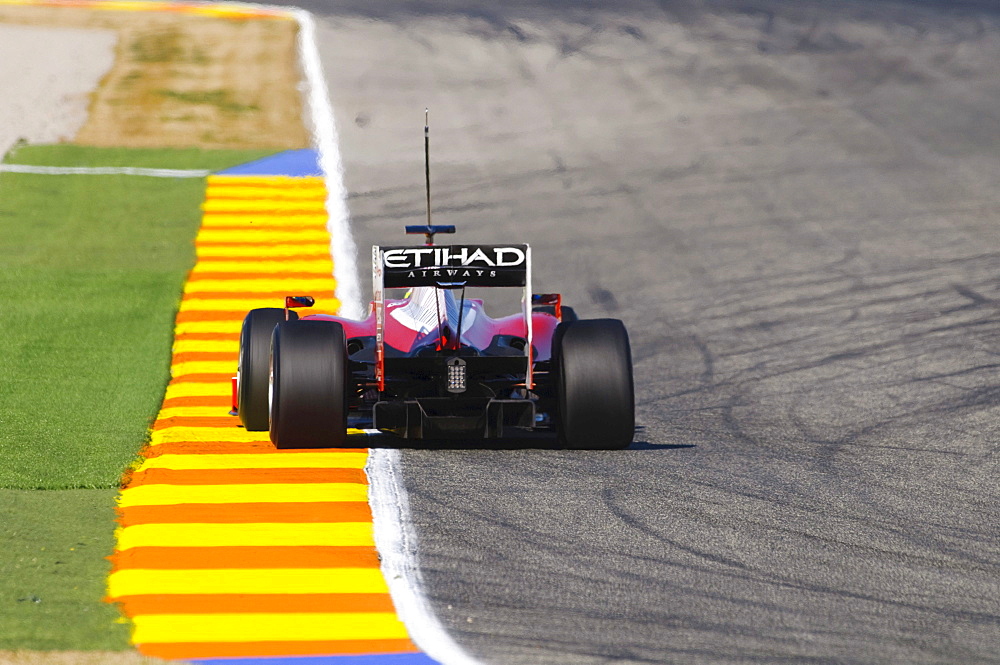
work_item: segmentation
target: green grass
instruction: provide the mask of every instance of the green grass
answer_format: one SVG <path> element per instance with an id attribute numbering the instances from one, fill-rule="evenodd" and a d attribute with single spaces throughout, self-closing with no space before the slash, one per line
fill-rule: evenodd
<path id="1" fill-rule="evenodd" d="M 193 239 L 199 224 L 204 180 L 117 176 L 50 176 L 0 173 L 0 341 L 0 549 L 0 649 L 127 649 L 128 626 L 116 622 L 117 610 L 102 602 L 113 543 L 113 500 L 122 473 L 148 438 L 148 427 L 157 412 L 168 377 L 173 322 L 185 275 L 194 263 Z M 134 166 L 169 168 L 218 169 L 266 156 L 274 151 L 230 151 L 102 149 L 66 146 L 21 146 L 5 159 L 14 163 L 62 166 Z"/>
<path id="2" fill-rule="evenodd" d="M 114 490 L 75 490 L 53 491 L 0 490 L 0 586 L 0 650 L 17 649 L 52 650 L 112 650 L 128 648 L 129 624 L 119 622 L 116 608 L 101 601 L 105 593 L 108 562 L 104 559 L 113 548 Z"/>
<path id="3" fill-rule="evenodd" d="M 198 169 L 219 170 L 274 154 L 276 150 L 205 150 L 198 148 L 168 149 L 144 148 L 101 148 L 64 144 L 39 146 L 23 145 L 16 147 L 5 156 L 3 162 L 41 166 L 130 167 L 178 169 Z M 133 182 L 139 180 L 133 176 Z"/>
<path id="4" fill-rule="evenodd" d="M 169 179 L 127 176 L 61 176 L 0 174 L 0 254 L 5 258 L 0 277 L 0 337 L 5 343 L 0 365 L 0 488 L 113 488 L 147 436 L 147 428 L 158 409 L 169 366 L 172 325 L 185 274 L 194 263 L 193 241 L 199 222 L 205 182 L 200 179 Z M 13 158 L 19 163 L 59 165 L 130 165 L 212 169 L 257 158 L 262 152 L 242 153 L 188 151 L 95 149 L 76 146 L 44 146 L 18 149 Z"/>

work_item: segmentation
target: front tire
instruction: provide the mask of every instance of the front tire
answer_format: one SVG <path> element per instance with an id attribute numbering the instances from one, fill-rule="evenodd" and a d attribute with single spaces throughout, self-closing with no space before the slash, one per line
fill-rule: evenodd
<path id="1" fill-rule="evenodd" d="M 348 362 L 345 331 L 339 322 L 306 320 L 279 323 L 273 331 L 271 352 L 270 439 L 278 449 L 344 447 L 347 441 L 348 387 Z"/>
<path id="2" fill-rule="evenodd" d="M 562 445 L 575 449 L 624 449 L 631 443 L 634 433 L 634 392 L 630 346 L 627 332 L 621 321 L 610 319 L 597 319 L 562 323 L 557 327 L 554 340 L 557 410 L 557 431 Z"/>
<path id="3" fill-rule="evenodd" d="M 268 431 L 268 404 L 269 358 L 272 332 L 277 324 L 285 321 L 285 310 L 280 308 L 258 308 L 250 311 L 245 317 L 241 328 L 237 377 L 237 407 L 240 420 L 247 431 Z M 289 320 L 298 320 L 298 313 L 289 311 Z"/>

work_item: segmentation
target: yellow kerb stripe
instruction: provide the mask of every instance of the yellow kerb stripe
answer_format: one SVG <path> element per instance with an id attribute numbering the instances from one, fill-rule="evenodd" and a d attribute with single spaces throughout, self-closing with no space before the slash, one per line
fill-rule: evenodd
<path id="1" fill-rule="evenodd" d="M 123 11 L 161 11 L 169 9 L 195 15 L 234 18 L 266 18 L 282 20 L 290 20 L 294 17 L 287 12 L 261 7 L 242 6 L 235 3 L 224 3 L 208 6 L 195 3 L 179 2 L 156 3 L 132 0 L 98 0 L 90 8 Z"/>
<path id="2" fill-rule="evenodd" d="M 329 640 L 404 639 L 408 636 L 403 625 L 393 613 L 288 613 L 284 614 L 214 614 L 146 615 L 133 618 L 135 629 L 132 639 L 134 643 L 189 642 L 297 641 Z"/>
<path id="3" fill-rule="evenodd" d="M 277 244 L 262 247 L 251 243 L 228 246 L 213 246 L 197 247 L 197 256 L 226 257 L 238 257 L 250 259 L 258 258 L 272 260 L 285 256 L 294 256 L 306 254 L 311 255 L 329 251 L 329 243 L 316 243 L 304 245 L 294 244 Z"/>
<path id="4" fill-rule="evenodd" d="M 345 522 L 341 523 L 276 523 L 206 524 L 202 523 L 180 524 L 140 524 L 118 529 L 118 551 L 138 547 L 196 547 L 253 546 L 374 546 L 372 523 Z"/>
<path id="5" fill-rule="evenodd" d="M 238 353 L 239 347 L 238 340 L 183 340 L 175 341 L 173 348 L 173 353 L 192 352 L 229 352 Z"/>
<path id="6" fill-rule="evenodd" d="M 232 292 L 266 292 L 291 290 L 296 291 L 305 291 L 312 290 L 327 292 L 332 290 L 334 281 L 331 275 L 318 274 L 314 277 L 302 277 L 271 279 L 266 277 L 258 279 L 201 279 L 187 282 L 184 292 L 188 293 L 193 291 Z"/>
<path id="7" fill-rule="evenodd" d="M 319 176 L 314 177 L 277 176 L 269 175 L 216 175 L 207 177 L 207 182 L 209 186 L 229 187 L 233 186 L 258 187 L 264 191 L 275 191 L 280 184 L 282 189 L 291 188 L 303 188 L 325 186 L 325 179 Z"/>
<path id="8" fill-rule="evenodd" d="M 238 427 L 219 428 L 215 427 L 174 427 L 152 431 L 150 444 L 154 446 L 165 443 L 214 441 L 224 441 L 237 443 L 258 442 L 270 442 L 268 432 L 250 432 Z M 229 385 L 228 381 L 225 385 Z"/>
<path id="9" fill-rule="evenodd" d="M 202 407 L 181 406 L 161 409 L 156 420 L 163 420 L 175 417 L 222 417 L 228 415 L 230 407 L 226 406 Z"/>
<path id="10" fill-rule="evenodd" d="M 304 198 L 290 199 L 278 198 L 238 199 L 207 197 L 202 206 L 203 212 L 222 214 L 237 212 L 262 212 L 269 216 L 273 215 L 284 216 L 284 213 L 290 213 L 297 216 L 309 214 L 325 217 L 325 200 L 320 198 Z"/>
<path id="11" fill-rule="evenodd" d="M 215 373 L 231 374 L 235 376 L 236 366 L 234 362 L 216 361 L 191 361 L 189 362 L 178 363 L 171 366 L 171 372 L 173 377 L 179 377 L 188 374 Z"/>
<path id="12" fill-rule="evenodd" d="M 160 484 L 140 485 L 122 490 L 118 505 L 123 508 L 150 505 L 174 505 L 188 503 L 210 503 L 214 504 L 237 503 L 337 502 L 367 501 L 367 486 L 360 483 L 306 483 L 302 484 L 251 484 L 201 485 L 172 485 Z"/>
<path id="13" fill-rule="evenodd" d="M 263 225 L 268 227 L 301 226 L 313 226 L 320 229 L 326 228 L 329 220 L 323 202 L 304 199 L 295 200 L 262 198 L 257 200 L 231 199 L 226 194 L 218 198 L 206 200 L 202 207 L 203 223 L 199 230 L 229 226 L 236 227 L 243 227 L 256 231 Z"/>
<path id="14" fill-rule="evenodd" d="M 280 20 L 291 20 L 295 17 L 286 11 L 233 3 L 219 3 L 209 6 L 192 2 L 154 2 L 131 0 L 96 0 L 85 4 L 88 9 L 123 11 L 142 11 L 151 12 L 174 11 L 195 15 L 229 18 L 262 18 Z M 52 6 L 53 2 L 38 2 L 34 0 L 0 0 L 1 5 Z M 85 3 L 67 3 L 71 6 L 80 6 Z"/>
<path id="15" fill-rule="evenodd" d="M 165 396 L 166 399 L 178 397 L 224 396 L 231 396 L 231 383 L 227 381 L 222 382 L 206 383 L 177 383 L 168 385 Z"/>
<path id="16" fill-rule="evenodd" d="M 363 469 L 367 461 L 367 452 L 331 452 L 281 454 L 168 454 L 148 459 L 142 463 L 140 470 L 159 468 L 182 470 L 205 469 L 261 469 L 284 468 L 342 468 Z"/>
<path id="17" fill-rule="evenodd" d="M 277 231 L 254 229 L 251 236 L 246 229 L 204 229 L 197 234 L 197 241 L 211 242 L 268 242 L 295 243 L 299 245 L 310 243 L 320 244 L 324 242 L 329 243 L 329 233 L 323 228 L 315 230 L 288 231 L 288 230 Z"/>
<path id="18" fill-rule="evenodd" d="M 224 334 L 239 333 L 241 329 L 243 317 L 241 316 L 226 320 L 198 321 L 186 322 L 177 324 L 175 331 L 175 335 L 180 335 L 186 333 L 209 333 Z"/>
<path id="19" fill-rule="evenodd" d="M 289 272 L 312 272 L 318 274 L 332 275 L 333 261 L 318 260 L 296 261 L 292 260 L 284 262 L 280 261 L 216 261 L 206 260 L 199 262 L 192 271 L 192 276 L 212 272 L 252 272 L 262 275 L 274 275 L 278 277 Z"/>
<path id="20" fill-rule="evenodd" d="M 206 201 L 203 207 L 203 223 L 199 230 L 234 228 L 243 229 L 255 234 L 263 228 L 274 230 L 294 230 L 300 227 L 314 228 L 321 230 L 326 229 L 329 219 L 325 211 L 323 202 L 303 200 L 298 201 L 276 200 L 264 200 L 256 201 L 219 199 L 214 201 Z"/>
<path id="21" fill-rule="evenodd" d="M 231 186 L 223 187 L 213 182 L 206 190 L 206 200 L 214 200 L 218 198 L 237 200 L 308 200 L 325 201 L 327 197 L 326 189 L 320 184 L 313 184 L 305 187 L 287 188 L 267 188 L 248 186 Z"/>
<path id="22" fill-rule="evenodd" d="M 378 568 L 333 568 L 301 569 L 261 568 L 257 569 L 166 570 L 127 569 L 114 572 L 109 577 L 108 593 L 111 598 L 133 595 L 150 594 L 269 594 L 324 593 L 385 593 L 389 590 Z"/>

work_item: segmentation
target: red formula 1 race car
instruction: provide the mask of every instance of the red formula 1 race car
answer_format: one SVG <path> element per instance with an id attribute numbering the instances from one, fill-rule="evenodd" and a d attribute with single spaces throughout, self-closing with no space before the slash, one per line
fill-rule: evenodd
<path id="1" fill-rule="evenodd" d="M 299 316 L 289 308 L 312 306 L 310 297 L 288 297 L 285 308 L 254 309 L 247 314 L 241 331 L 236 406 L 246 430 L 268 431 L 277 448 L 344 447 L 349 427 L 371 428 L 410 439 L 445 439 L 482 440 L 508 438 L 529 430 L 554 430 L 563 446 L 582 449 L 616 449 L 628 446 L 634 433 L 634 401 L 631 357 L 627 331 L 621 321 L 610 319 L 578 320 L 557 294 L 531 295 L 531 251 L 527 245 L 434 245 L 434 233 L 454 233 L 454 226 L 410 226 L 406 232 L 426 234 L 426 246 L 373 247 L 373 302 L 368 317 L 359 321 L 328 315 Z M 495 319 L 487 314 L 481 299 L 466 298 L 467 287 L 520 287 L 523 291 L 521 313 Z M 385 297 L 388 289 L 406 289 L 398 300 Z"/>

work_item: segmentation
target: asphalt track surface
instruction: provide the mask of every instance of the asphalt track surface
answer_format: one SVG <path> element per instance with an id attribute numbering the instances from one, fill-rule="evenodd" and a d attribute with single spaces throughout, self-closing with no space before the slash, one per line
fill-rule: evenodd
<path id="1" fill-rule="evenodd" d="M 621 317 L 632 334 L 639 426 L 634 446 L 623 452 L 569 452 L 538 446 L 519 449 L 406 449 L 402 457 L 424 578 L 435 610 L 460 645 L 487 663 L 1000 663 L 1000 137 L 1000 11 L 996 3 L 743 1 L 589 3 L 451 2 L 306 2 L 319 16 L 320 46 L 337 116 L 363 280 L 369 245 L 404 242 L 401 226 L 422 221 L 422 111 L 431 107 L 436 222 L 457 224 L 465 241 L 530 242 L 535 254 L 536 291 L 561 290 L 584 317 Z"/>

